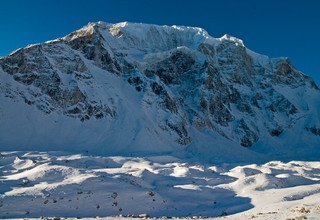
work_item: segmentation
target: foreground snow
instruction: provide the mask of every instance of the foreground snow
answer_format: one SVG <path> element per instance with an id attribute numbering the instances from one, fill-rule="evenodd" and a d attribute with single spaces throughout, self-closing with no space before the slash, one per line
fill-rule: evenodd
<path id="1" fill-rule="evenodd" d="M 320 162 L 311 162 L 293 161 L 286 163 L 274 160 L 264 164 L 201 164 L 188 160 L 183 160 L 169 156 L 158 156 L 142 158 L 134 157 L 97 157 L 81 155 L 75 155 L 59 152 L 2 152 L 0 159 L 0 218 L 36 218 L 42 216 L 87 217 L 101 216 L 136 215 L 145 213 L 153 217 L 171 216 L 180 217 L 202 216 L 215 217 L 229 215 L 223 219 L 270 219 L 302 218 L 320 219 Z M 107 218 L 113 220 L 120 217 Z"/>

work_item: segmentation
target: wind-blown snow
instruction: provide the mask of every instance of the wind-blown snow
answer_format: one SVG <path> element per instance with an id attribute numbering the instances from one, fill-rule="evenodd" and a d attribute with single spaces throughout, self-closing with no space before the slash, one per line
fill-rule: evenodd
<path id="1" fill-rule="evenodd" d="M 259 219 L 278 219 L 303 216 L 311 217 L 320 215 L 320 162 L 311 162 L 293 161 L 286 163 L 274 160 L 264 164 L 205 164 L 189 160 L 182 160 L 171 156 L 139 157 L 97 157 L 67 154 L 60 152 L 2 152 L 0 160 L 0 180 L 1 184 L 0 209 L 0 218 L 53 216 L 72 217 L 104 216 L 117 215 L 136 215 L 145 213 L 153 217 L 170 216 L 182 217 L 187 216 L 210 216 L 231 215 L 226 219 L 249 219 L 255 217 Z"/>

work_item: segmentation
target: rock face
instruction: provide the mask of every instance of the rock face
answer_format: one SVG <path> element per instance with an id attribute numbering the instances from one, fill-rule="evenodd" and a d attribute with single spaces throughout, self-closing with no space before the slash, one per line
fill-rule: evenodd
<path id="1" fill-rule="evenodd" d="M 201 28 L 139 24 L 125 22 L 116 24 L 97 22 L 88 25 L 62 38 L 20 49 L 7 56 L 0 59 L 0 104 L 0 143 L 1 149 L 64 149 L 94 152 L 106 154 L 116 153 L 158 153 L 182 151 L 213 158 L 217 152 L 239 152 L 239 158 L 254 151 L 273 154 L 284 154 L 289 157 L 297 154 L 296 149 L 311 148 L 320 143 L 319 105 L 320 97 L 319 89 L 312 79 L 295 69 L 287 58 L 272 59 L 253 52 L 246 48 L 241 40 L 227 35 L 220 38 L 214 38 Z"/>

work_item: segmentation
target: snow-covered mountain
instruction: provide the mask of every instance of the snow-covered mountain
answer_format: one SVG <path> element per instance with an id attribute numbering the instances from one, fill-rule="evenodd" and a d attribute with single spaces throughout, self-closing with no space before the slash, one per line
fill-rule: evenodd
<path id="1" fill-rule="evenodd" d="M 7 56 L 0 59 L 0 150 L 60 150 L 109 155 L 148 155 L 155 154 L 194 155 L 214 161 L 225 160 L 235 161 L 260 160 L 264 158 L 301 159 L 313 159 L 320 157 L 320 90 L 312 79 L 294 68 L 287 58 L 271 58 L 256 53 L 246 48 L 242 40 L 226 35 L 220 38 L 211 37 L 206 31 L 200 28 L 177 26 L 163 26 L 123 22 L 115 24 L 99 22 L 91 23 L 65 37 L 20 49 Z"/>

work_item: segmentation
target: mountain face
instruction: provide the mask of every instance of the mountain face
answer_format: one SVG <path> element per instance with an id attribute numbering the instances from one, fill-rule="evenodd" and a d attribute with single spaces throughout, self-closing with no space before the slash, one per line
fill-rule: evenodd
<path id="1" fill-rule="evenodd" d="M 65 37 L 20 49 L 7 56 L 0 59 L 0 150 L 64 150 L 108 155 L 113 154 L 162 154 L 195 155 L 212 160 L 225 159 L 244 161 L 267 157 L 292 159 L 301 158 L 316 158 L 320 156 L 319 146 L 320 142 L 320 94 L 319 89 L 313 80 L 294 68 L 287 58 L 271 58 L 256 53 L 246 48 L 241 40 L 227 35 L 220 38 L 213 38 L 204 30 L 200 28 L 177 26 L 162 26 L 122 22 L 115 24 L 99 22 L 91 23 Z"/>

